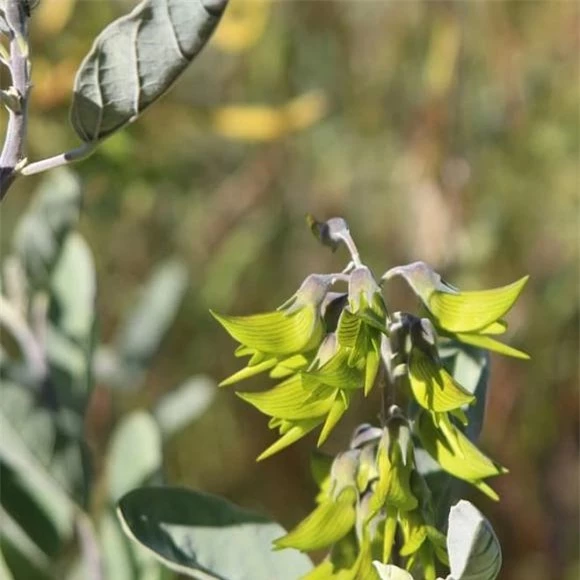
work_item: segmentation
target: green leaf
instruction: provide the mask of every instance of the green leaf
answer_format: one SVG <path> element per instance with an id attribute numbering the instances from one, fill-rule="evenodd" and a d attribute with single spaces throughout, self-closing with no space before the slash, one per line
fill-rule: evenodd
<path id="1" fill-rule="evenodd" d="M 113 433 L 107 458 L 108 492 L 113 501 L 117 501 L 123 494 L 140 485 L 150 476 L 161 468 L 162 464 L 161 441 L 161 435 L 157 424 L 151 415 L 144 411 L 135 411 L 125 417 Z"/>
<path id="2" fill-rule="evenodd" d="M 480 291 L 452 293 L 437 291 L 433 292 L 428 299 L 427 306 L 438 326 L 450 332 L 457 333 L 473 332 L 488 327 L 506 314 L 511 308 L 522 291 L 529 277 L 526 276 L 511 284 L 503 287 Z"/>
<path id="3" fill-rule="evenodd" d="M 194 376 L 175 389 L 165 393 L 153 410 L 153 414 L 165 439 L 169 437 L 203 415 L 215 398 L 216 392 L 216 384 L 206 376 Z"/>
<path id="4" fill-rule="evenodd" d="M 470 502 L 463 500 L 451 508 L 449 516 L 449 526 L 447 536 L 447 546 L 449 555 L 451 576 L 453 580 L 495 580 L 498 576 L 501 568 L 502 560 L 501 547 L 490 523 Z"/>
<path id="5" fill-rule="evenodd" d="M 113 22 L 100 33 L 82 64 L 76 76 L 70 118 L 73 127 L 81 139 L 88 143 L 97 141 L 106 137 L 137 118 L 145 109 L 165 93 L 204 46 L 216 26 L 228 0 L 144 0 L 129 13 Z"/>
<path id="6" fill-rule="evenodd" d="M 9 512 L 0 506 L 0 535 L 4 541 L 8 543 L 24 557 L 33 566 L 41 570 L 45 569 L 50 565 L 50 561 L 46 554 L 42 551 L 30 537 L 17 520 L 15 520 Z M 0 549 L 0 578 L 4 579 L 3 570 L 3 566 L 7 567 Z"/>
<path id="7" fill-rule="evenodd" d="M 469 393 L 447 373 L 444 369 L 439 367 L 431 358 L 420 350 L 416 348 L 412 350 L 409 365 L 409 379 L 412 392 L 417 403 L 426 409 L 439 412 L 449 411 L 471 403 L 476 399 Z"/>
<path id="8" fill-rule="evenodd" d="M 48 174 L 37 191 L 33 201 L 17 226 L 14 241 L 16 253 L 24 266 L 30 282 L 35 289 L 45 287 L 48 283 L 51 271 L 60 253 L 61 245 L 67 234 L 78 222 L 82 194 L 79 182 L 72 172 L 65 168 L 58 168 Z"/>
<path id="9" fill-rule="evenodd" d="M 466 410 L 468 422 L 465 432 L 469 439 L 475 443 L 479 437 L 483 425 L 487 395 L 490 366 L 490 357 L 488 351 L 460 343 L 455 343 L 456 347 L 454 355 L 448 362 L 444 360 L 444 364 L 450 368 L 454 378 L 460 384 L 470 393 L 476 397 L 476 402 Z"/>
<path id="10" fill-rule="evenodd" d="M 105 510 L 100 517 L 98 530 L 101 541 L 101 551 L 102 555 L 104 578 L 125 578 L 129 579 L 135 577 L 135 568 L 130 550 L 129 541 L 122 531 L 118 521 L 110 510 Z"/>
<path id="11" fill-rule="evenodd" d="M 34 454 L 29 450 L 19 434 L 12 426 L 8 418 L 0 411 L 0 460 L 8 466 L 18 475 L 19 483 L 37 503 L 47 515 L 61 537 L 66 538 L 71 536 L 73 529 L 73 522 L 76 506 L 66 492 L 55 480 Z"/>
<path id="12" fill-rule="evenodd" d="M 175 318 L 188 285 L 188 273 L 186 265 L 177 260 L 168 260 L 157 266 L 145 286 L 141 295 L 122 326 L 114 342 L 116 351 L 119 355 L 122 364 L 130 371 L 141 373 L 148 367 L 151 359 L 156 353 L 162 340 Z M 127 387 L 125 376 L 120 376 L 116 382 Z"/>
<path id="13" fill-rule="evenodd" d="M 2 578 L 5 580 L 14 580 L 14 579 L 7 565 L 1 550 L 0 551 L 0 578 Z"/>
<path id="14" fill-rule="evenodd" d="M 474 445 L 469 440 L 462 432 L 452 425 L 449 419 L 441 415 L 438 429 L 429 413 L 424 412 L 419 415 L 416 423 L 420 439 L 423 447 L 441 466 L 444 470 L 458 478 L 468 481 L 491 498 L 497 500 L 499 496 L 481 479 L 507 473 L 507 470 L 487 457 Z"/>
<path id="15" fill-rule="evenodd" d="M 379 576 L 380 580 L 413 580 L 413 577 L 405 570 L 393 565 L 388 564 L 384 564 L 378 561 L 373 561 L 373 565 L 377 571 Z"/>
<path id="16" fill-rule="evenodd" d="M 276 552 L 271 550 L 271 543 L 284 529 L 262 516 L 242 509 L 216 496 L 179 488 L 153 487 L 133 490 L 120 500 L 117 512 L 124 530 L 130 538 L 149 550 L 164 564 L 174 570 L 192 577 L 198 577 L 204 573 L 221 579 L 234 580 L 294 580 L 312 568 L 308 558 L 294 551 Z"/>
<path id="17" fill-rule="evenodd" d="M 57 318 L 54 322 L 62 332 L 78 344 L 88 349 L 92 334 L 95 320 L 96 280 L 95 266 L 92 253 L 88 245 L 82 236 L 76 232 L 70 232 L 64 241 L 61 253 L 57 262 L 50 282 L 51 298 L 54 303 L 51 307 L 57 311 Z"/>
<path id="18" fill-rule="evenodd" d="M 330 387 L 324 387 L 315 391 L 305 387 L 300 373 L 291 377 L 268 391 L 256 393 L 236 392 L 239 397 L 251 404 L 264 414 L 284 419 L 293 420 L 318 418 L 328 413 L 334 402 L 336 390 Z"/>
<path id="19" fill-rule="evenodd" d="M 278 549 L 291 547 L 303 551 L 311 551 L 327 547 L 345 536 L 354 525 L 356 518 L 356 490 L 351 487 L 343 490 L 335 500 L 330 499 L 317 506 L 314 511 L 310 514 L 285 536 L 276 540 L 275 545 Z"/>

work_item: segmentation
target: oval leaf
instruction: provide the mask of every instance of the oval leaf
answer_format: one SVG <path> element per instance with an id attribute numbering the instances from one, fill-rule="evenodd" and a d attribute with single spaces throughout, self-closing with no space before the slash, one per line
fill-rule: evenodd
<path id="1" fill-rule="evenodd" d="M 137 118 L 145 108 L 162 96 L 204 46 L 217 24 L 228 0 L 144 0 L 130 13 L 118 19 L 105 28 L 95 40 L 91 49 L 81 65 L 76 77 L 70 118 L 74 129 L 83 141 L 89 143 L 103 139 Z"/>
<path id="2" fill-rule="evenodd" d="M 468 501 L 462 500 L 451 508 L 449 516 L 449 526 L 447 538 L 447 545 L 449 554 L 451 577 L 455 580 L 495 580 L 499 573 L 502 561 L 502 556 L 499 542 L 488 520 Z"/>
<path id="3" fill-rule="evenodd" d="M 212 380 L 204 376 L 196 376 L 189 379 L 176 389 L 165 394 L 154 409 L 154 416 L 160 428 L 164 438 L 168 438 L 202 415 L 215 399 L 216 387 Z"/>
<path id="4" fill-rule="evenodd" d="M 382 563 L 378 561 L 373 561 L 373 565 L 375 568 L 381 580 L 413 580 L 413 577 L 405 570 L 393 565 L 387 565 Z"/>
<path id="5" fill-rule="evenodd" d="M 160 469 L 162 464 L 161 441 L 161 435 L 157 424 L 151 415 L 144 411 L 135 411 L 122 421 L 113 434 L 108 459 L 108 484 L 110 497 L 116 502 L 124 494 L 133 488 L 143 483 L 147 478 Z"/>
<path id="6" fill-rule="evenodd" d="M 200 573 L 210 574 L 221 579 L 234 580 L 294 580 L 309 571 L 312 567 L 308 558 L 293 550 L 278 552 L 272 551 L 271 542 L 284 531 L 279 525 L 262 516 L 242 509 L 219 497 L 180 488 L 154 487 L 135 489 L 119 501 L 117 513 L 128 536 L 149 550 L 168 567 L 192 577 L 199 577 Z"/>

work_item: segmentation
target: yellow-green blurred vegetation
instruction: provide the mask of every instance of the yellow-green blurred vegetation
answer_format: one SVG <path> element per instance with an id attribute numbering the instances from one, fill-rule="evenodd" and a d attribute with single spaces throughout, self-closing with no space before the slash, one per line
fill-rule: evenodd
<path id="1" fill-rule="evenodd" d="M 503 580 L 571 580 L 578 577 L 579 415 L 578 378 L 579 283 L 580 3 L 573 1 L 303 1 L 233 0 L 211 43 L 169 93 L 133 125 L 104 143 L 93 156 L 75 167 L 86 188 L 81 226 L 95 253 L 98 268 L 100 333 L 106 341 L 153 268 L 162 259 L 178 255 L 190 265 L 191 287 L 141 393 L 117 397 L 97 384 L 86 419 L 88 436 L 98 457 L 116 419 L 131 408 L 148 405 L 186 376 L 202 372 L 220 379 L 234 372 L 241 362 L 233 357 L 233 343 L 209 315 L 208 308 L 239 314 L 272 309 L 292 294 L 308 273 L 333 271 L 346 262 L 315 241 L 303 220 L 307 211 L 321 218 L 345 216 L 363 256 L 378 276 L 391 266 L 416 260 L 426 261 L 453 283 L 465 289 L 500 286 L 529 273 L 531 280 L 510 319 L 510 343 L 532 354 L 530 363 L 493 355 L 491 385 L 481 446 L 511 471 L 495 483 L 502 500 L 497 505 L 479 496 L 474 499 L 494 524 L 504 550 Z M 164 458 L 169 482 L 211 491 L 262 510 L 289 527 L 311 510 L 315 490 L 307 465 L 313 437 L 262 463 L 254 459 L 273 440 L 265 419 L 224 387 L 206 415 L 170 441 Z M 34 161 L 77 146 L 67 115 L 75 71 L 99 30 L 135 3 L 109 0 L 42 0 L 32 19 L 33 88 L 29 134 L 29 158 Z M 13 228 L 40 178 L 19 179 L 2 205 L 2 243 L 5 251 Z M 377 419 L 378 392 L 367 399 L 360 398 L 332 435 L 327 450 L 343 449 L 355 424 Z M 396 282 L 386 298 L 392 307 L 409 308 L 412 300 L 404 285 Z M 255 378 L 249 387 L 265 386 L 267 379 Z"/>

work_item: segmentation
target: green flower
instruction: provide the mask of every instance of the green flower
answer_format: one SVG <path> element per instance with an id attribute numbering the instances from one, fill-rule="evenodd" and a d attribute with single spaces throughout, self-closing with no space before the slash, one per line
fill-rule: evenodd
<path id="1" fill-rule="evenodd" d="M 337 327 L 338 342 L 348 354 L 347 365 L 356 368 L 364 373 L 364 394 L 368 394 L 374 385 L 380 362 L 380 347 L 382 334 L 387 332 L 385 322 L 387 313 L 378 287 L 369 269 L 362 265 L 351 272 L 349 280 L 348 306 L 343 309 L 338 320 Z"/>
<path id="2" fill-rule="evenodd" d="M 430 411 L 443 412 L 456 410 L 475 401 L 475 397 L 464 389 L 442 366 L 438 355 L 435 330 L 429 319 L 420 319 L 408 313 L 393 313 L 392 321 L 389 325 L 389 338 L 383 340 L 382 351 L 384 359 L 393 381 L 399 378 L 403 378 L 418 405 Z"/>
<path id="3" fill-rule="evenodd" d="M 257 393 L 236 393 L 243 399 L 271 418 L 269 426 L 279 430 L 281 438 L 259 456 L 258 461 L 265 458 L 295 442 L 317 427 L 323 425 L 317 444 L 322 445 L 334 427 L 346 411 L 350 403 L 354 389 L 362 387 L 362 371 L 347 365 L 348 352 L 340 347 L 335 334 L 330 332 L 324 339 L 308 368 L 292 375 L 284 381 L 268 391 Z"/>
<path id="4" fill-rule="evenodd" d="M 333 461 L 330 473 L 330 488 L 327 494 L 313 511 L 291 531 L 274 542 L 275 548 L 293 548 L 303 551 L 311 551 L 330 546 L 345 537 L 355 525 L 358 494 L 356 487 L 355 476 L 358 463 L 358 450 L 351 450 L 338 455 Z"/>
<path id="5" fill-rule="evenodd" d="M 529 359 L 529 355 L 496 340 L 492 336 L 503 334 L 507 328 L 507 323 L 502 319 L 512 307 L 522 291 L 528 279 L 526 276 L 507 286 L 487 290 L 466 292 L 460 291 L 446 282 L 424 262 L 416 262 L 411 264 L 390 269 L 383 275 L 382 280 L 388 280 L 398 275 L 404 278 L 421 301 L 438 332 L 443 335 L 477 347 L 483 348 L 518 358 Z"/>
<path id="6" fill-rule="evenodd" d="M 324 299 L 331 281 L 330 277 L 318 275 L 309 275 L 294 295 L 274 312 L 243 316 L 225 316 L 212 312 L 212 314 L 231 336 L 242 345 L 236 350 L 236 356 L 250 356 L 247 366 L 221 382 L 220 386 L 229 385 L 270 369 L 275 376 L 285 369 L 294 370 L 307 363 L 307 358 L 295 356 L 310 352 L 317 348 L 323 338 L 324 328 L 320 307 Z"/>
<path id="7" fill-rule="evenodd" d="M 437 413 L 422 411 L 418 416 L 415 422 L 415 429 L 423 447 L 432 458 L 436 460 L 444 470 L 458 478 L 469 482 L 489 497 L 495 500 L 499 499 L 497 494 L 483 479 L 507 473 L 509 471 L 486 456 L 454 425 L 448 413 Z"/>

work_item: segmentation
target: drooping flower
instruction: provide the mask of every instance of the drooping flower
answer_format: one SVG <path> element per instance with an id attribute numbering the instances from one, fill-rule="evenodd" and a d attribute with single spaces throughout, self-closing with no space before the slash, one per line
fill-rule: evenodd
<path id="1" fill-rule="evenodd" d="M 330 487 L 315 509 L 289 533 L 273 542 L 278 549 L 291 547 L 303 551 L 311 551 L 330 546 L 345 537 L 354 526 L 356 521 L 356 507 L 358 494 L 355 479 L 358 462 L 358 450 L 351 450 L 338 455 L 332 463 L 330 474 Z"/>
<path id="2" fill-rule="evenodd" d="M 415 429 L 423 447 L 432 458 L 436 460 L 443 469 L 454 476 L 470 483 L 492 499 L 499 499 L 497 494 L 483 479 L 507 473 L 507 469 L 490 459 L 477 448 L 453 423 L 448 413 L 437 413 L 421 411 L 415 421 Z"/>
<path id="3" fill-rule="evenodd" d="M 380 347 L 382 334 L 386 332 L 386 310 L 379 288 L 370 271 L 365 265 L 356 268 L 351 272 L 349 281 L 348 306 L 343 309 L 338 321 L 337 330 L 338 342 L 349 354 L 347 362 L 349 366 L 357 368 L 364 372 L 364 394 L 368 394 L 374 385 L 380 362 Z"/>
<path id="4" fill-rule="evenodd" d="M 362 387 L 362 371 L 349 366 L 346 361 L 348 354 L 345 349 L 340 348 L 335 333 L 329 333 L 324 339 L 312 361 L 307 368 L 292 375 L 272 389 L 260 393 L 238 392 L 239 396 L 265 414 L 272 418 L 268 426 L 279 429 L 281 438 L 261 454 L 258 459 L 263 459 L 293 443 L 322 424 L 322 428 L 318 441 L 318 445 L 322 444 L 348 408 L 354 390 Z"/>
<path id="5" fill-rule="evenodd" d="M 319 275 L 310 275 L 305 280 L 296 293 L 275 311 L 271 312 L 246 316 L 227 316 L 211 312 L 231 336 L 242 345 L 236 351 L 236 356 L 250 356 L 247 366 L 221 382 L 220 386 L 230 385 L 264 371 L 270 370 L 275 374 L 284 369 L 295 369 L 308 363 L 304 356 L 296 356 L 315 351 L 324 336 L 324 326 L 320 308 L 331 282 L 330 277 Z"/>
<path id="6" fill-rule="evenodd" d="M 443 335 L 474 346 L 498 352 L 502 354 L 525 359 L 530 358 L 527 354 L 492 338 L 492 336 L 503 334 L 507 329 L 507 323 L 502 319 L 512 307 L 522 291 L 529 277 L 526 276 L 509 285 L 488 290 L 478 291 L 461 291 L 446 282 L 424 262 L 415 262 L 407 265 L 392 268 L 383 275 L 382 280 L 388 280 L 396 276 L 402 276 L 407 282 L 421 301 L 438 332 Z"/>

